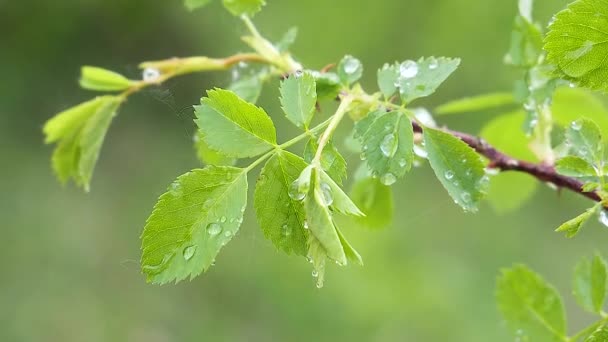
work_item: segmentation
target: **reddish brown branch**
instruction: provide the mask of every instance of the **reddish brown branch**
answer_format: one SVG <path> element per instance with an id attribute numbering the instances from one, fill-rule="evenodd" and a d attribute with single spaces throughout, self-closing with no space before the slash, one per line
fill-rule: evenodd
<path id="1" fill-rule="evenodd" d="M 501 171 L 517 171 L 529 174 L 541 181 L 553 184 L 559 188 L 565 188 L 582 195 L 597 202 L 601 201 L 600 196 L 595 192 L 584 192 L 582 189 L 584 183 L 574 178 L 564 176 L 557 173 L 553 166 L 544 164 L 537 164 L 513 158 L 501 152 L 482 139 L 465 133 L 445 129 L 445 131 L 459 138 L 482 155 L 490 160 L 489 167 L 497 169 Z M 414 132 L 422 133 L 423 129 L 419 124 L 413 122 Z"/>

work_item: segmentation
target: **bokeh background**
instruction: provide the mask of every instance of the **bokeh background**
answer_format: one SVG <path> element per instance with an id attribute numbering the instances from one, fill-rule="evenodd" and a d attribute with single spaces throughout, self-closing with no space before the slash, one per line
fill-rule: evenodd
<path id="1" fill-rule="evenodd" d="M 244 31 L 241 24 L 216 3 L 204 10 L 188 13 L 179 0 L 161 1 L 123 0 L 0 1 L 0 341 L 312 341 L 512 341 L 502 322 L 494 302 L 494 283 L 500 269 L 522 261 L 541 273 L 564 294 L 572 329 L 591 319 L 575 307 L 571 294 L 570 272 L 579 256 L 605 250 L 608 239 L 606 228 L 593 221 L 578 238 L 569 241 L 551 230 L 590 203 L 567 192 L 558 195 L 544 185 L 524 207 L 506 215 L 497 215 L 487 203 L 477 215 L 466 214 L 453 204 L 427 167 L 416 169 L 395 186 L 396 210 L 394 224 L 386 230 L 373 231 L 347 226 L 343 230 L 365 258 L 366 267 L 329 268 L 324 289 L 316 289 L 306 260 L 280 254 L 262 235 L 249 208 L 240 234 L 219 255 L 216 266 L 195 281 L 160 287 L 146 284 L 139 270 L 139 235 L 156 199 L 176 176 L 198 166 L 192 150 L 192 106 L 209 87 L 227 85 L 231 73 L 187 76 L 133 97 L 112 125 L 104 146 L 89 195 L 71 186 L 58 185 L 48 164 L 52 147 L 43 145 L 41 126 L 51 115 L 94 95 L 77 87 L 79 65 L 90 64 L 112 69 L 139 78 L 138 61 L 178 56 L 199 55 L 223 56 L 244 49 L 238 38 Z M 316 69 L 349 53 L 361 58 L 367 68 L 363 82 L 367 89 L 375 89 L 375 70 L 385 62 L 431 55 L 462 57 L 462 68 L 425 104 L 431 106 L 453 98 L 490 91 L 510 89 L 516 73 L 501 63 L 509 43 L 511 24 L 517 6 L 515 0 L 333 0 L 273 1 L 254 19 L 263 33 L 276 40 L 292 25 L 301 29 L 293 50 L 299 61 Z M 266 88 L 261 104 L 276 117 L 280 139 L 296 133 L 280 116 L 275 83 Z M 491 116 L 483 113 L 442 118 L 440 122 L 475 134 Z M 537 17 L 544 22 L 566 4 L 566 0 L 537 1 Z"/>

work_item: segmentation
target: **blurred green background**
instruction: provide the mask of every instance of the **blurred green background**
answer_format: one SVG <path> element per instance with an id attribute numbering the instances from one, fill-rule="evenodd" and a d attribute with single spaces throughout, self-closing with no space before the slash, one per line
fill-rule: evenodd
<path id="1" fill-rule="evenodd" d="M 156 199 L 176 176 L 198 166 L 192 148 L 192 106 L 209 87 L 228 85 L 230 73 L 187 76 L 133 97 L 112 125 L 98 164 L 90 194 L 57 183 L 48 164 L 52 148 L 42 144 L 41 126 L 51 115 L 94 95 L 77 88 L 79 65 L 90 64 L 112 69 L 139 78 L 138 61 L 188 55 L 224 56 L 244 49 L 238 39 L 243 26 L 216 3 L 204 10 L 188 13 L 179 0 L 163 1 L 120 0 L 0 1 L 0 213 L 2 228 L 0 255 L 0 341 L 8 341 L 322 341 L 511 341 L 494 303 L 494 282 L 500 268 L 522 261 L 546 276 L 564 295 L 574 329 L 591 319 L 572 303 L 570 273 L 578 258 L 595 250 L 603 251 L 608 238 L 605 228 L 594 222 L 577 238 L 569 241 L 551 230 L 590 203 L 566 191 L 558 196 L 544 185 L 527 205 L 513 213 L 499 216 L 486 203 L 478 215 L 466 214 L 453 204 L 427 167 L 416 169 L 395 186 L 396 202 L 395 225 L 377 232 L 349 226 L 342 229 L 364 257 L 366 267 L 329 268 L 324 289 L 316 289 L 306 260 L 282 255 L 262 236 L 249 207 L 240 235 L 218 256 L 216 267 L 194 281 L 160 287 L 146 284 L 139 270 L 139 235 Z M 462 67 L 425 105 L 433 106 L 447 100 L 488 91 L 509 90 L 516 73 L 501 64 L 508 45 L 517 1 L 457 0 L 335 0 L 271 1 L 255 21 L 263 33 L 276 40 L 291 26 L 299 26 L 300 36 L 293 49 L 297 58 L 310 68 L 319 68 L 350 53 L 360 58 L 367 68 L 363 83 L 369 91 L 375 89 L 375 70 L 385 62 L 431 55 L 462 57 Z M 281 139 L 296 133 L 279 114 L 276 84 L 266 88 L 261 104 L 275 116 Z M 440 123 L 474 133 L 491 117 L 482 113 L 442 118 Z M 537 1 L 537 17 L 545 22 L 568 2 L 564 0 Z"/>

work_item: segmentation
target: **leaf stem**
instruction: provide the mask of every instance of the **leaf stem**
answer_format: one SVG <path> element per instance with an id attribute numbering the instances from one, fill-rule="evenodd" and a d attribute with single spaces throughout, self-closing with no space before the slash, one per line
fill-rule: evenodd
<path id="1" fill-rule="evenodd" d="M 600 327 L 608 323 L 608 317 L 603 317 L 603 318 L 599 320 L 584 328 L 574 335 L 568 339 L 567 338 L 567 342 L 575 342 L 584 337 L 592 333 Z"/>
<path id="2" fill-rule="evenodd" d="M 349 108 L 354 99 L 352 96 L 348 95 L 343 98 L 336 112 L 331 119 L 328 126 L 321 136 L 318 143 L 318 147 L 315 155 L 311 163 L 313 165 L 319 165 L 321 159 L 322 153 L 342 119 L 343 119 Z"/>

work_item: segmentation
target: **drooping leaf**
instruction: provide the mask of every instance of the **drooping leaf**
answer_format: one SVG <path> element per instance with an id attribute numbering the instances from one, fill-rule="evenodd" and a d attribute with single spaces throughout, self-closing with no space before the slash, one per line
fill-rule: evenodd
<path id="1" fill-rule="evenodd" d="M 223 0 L 224 5 L 232 14 L 236 16 L 240 16 L 244 14 L 252 16 L 259 12 L 266 3 L 265 0 Z"/>
<path id="2" fill-rule="evenodd" d="M 517 265 L 511 268 L 503 270 L 497 282 L 497 299 L 499 308 L 509 328 L 522 340 L 535 341 L 563 341 L 566 331 L 566 323 L 564 309 L 560 295 L 554 288 L 538 275 L 523 265 Z"/>
<path id="3" fill-rule="evenodd" d="M 323 150 L 321 157 L 321 166 L 338 184 L 342 184 L 347 176 L 347 168 L 346 161 L 336 148 L 332 143 L 328 143 Z M 318 146 L 316 139 L 310 139 L 306 145 L 303 153 L 304 159 L 306 162 L 310 163 L 315 156 Z"/>
<path id="4" fill-rule="evenodd" d="M 209 147 L 226 155 L 236 157 L 253 157 L 269 150 L 276 145 L 276 133 L 272 121 L 266 112 L 262 109 L 241 99 L 231 91 L 218 89 L 208 91 L 208 97 L 201 99 L 201 106 L 195 106 L 196 122 L 203 133 Z"/>
<path id="5" fill-rule="evenodd" d="M 265 236 L 279 249 L 288 254 L 292 253 L 303 256 L 307 255 L 307 245 L 308 231 L 304 229 L 305 215 L 302 202 L 289 196 L 290 187 L 307 165 L 301 158 L 287 151 L 280 151 L 268 161 L 262 170 L 256 185 L 254 203 L 258 222 Z"/>
<path id="6" fill-rule="evenodd" d="M 603 307 L 606 295 L 607 270 L 606 261 L 597 253 L 590 261 L 588 258 L 583 258 L 577 265 L 574 273 L 573 292 L 578 303 L 587 311 L 595 313 L 600 313 Z"/>
<path id="7" fill-rule="evenodd" d="M 606 18 L 608 14 L 608 3 L 604 1 L 588 0 L 576 0 L 565 9 L 557 14 L 549 27 L 549 31 L 545 39 L 544 49 L 548 52 L 547 56 L 548 60 L 558 66 L 561 76 L 574 82 L 583 87 L 598 90 L 608 90 L 608 65 L 605 61 L 605 57 L 608 53 L 608 22 Z"/>
<path id="8" fill-rule="evenodd" d="M 480 157 L 474 150 L 461 140 L 448 133 L 438 130 L 433 129 L 426 127 L 423 132 L 425 147 L 428 155 L 429 162 L 437 177 L 453 199 L 458 204 L 466 211 L 476 211 L 479 203 L 486 191 L 488 183 L 485 175 L 484 164 Z"/>
<path id="9" fill-rule="evenodd" d="M 210 148 L 205 141 L 203 131 L 198 130 L 194 136 L 194 145 L 199 161 L 206 165 L 225 166 L 232 166 L 236 161 L 235 159 L 224 155 Z"/>
<path id="10" fill-rule="evenodd" d="M 596 176 L 596 172 L 592 165 L 585 160 L 579 157 L 575 156 L 567 156 L 560 159 L 556 162 L 555 167 L 557 172 L 565 176 L 582 178 L 583 177 L 591 177 Z"/>
<path id="11" fill-rule="evenodd" d="M 591 120 L 583 118 L 573 122 L 566 131 L 566 137 L 572 147 L 572 152 L 577 156 L 583 159 L 593 165 L 600 165 L 604 154 L 601 132 L 598 126 Z"/>
<path id="12" fill-rule="evenodd" d="M 345 84 L 349 85 L 359 80 L 363 73 L 363 66 L 360 60 L 352 56 L 348 55 L 342 59 L 338 65 L 338 75 L 341 82 Z"/>
<path id="13" fill-rule="evenodd" d="M 400 75 L 399 68 L 399 64 L 390 64 L 386 63 L 382 68 L 378 70 L 377 75 L 377 82 L 380 90 L 385 98 L 388 99 L 396 93 L 398 84 L 398 80 Z"/>
<path id="14" fill-rule="evenodd" d="M 605 325 L 600 325 L 593 333 L 584 340 L 584 342 L 604 342 L 608 341 L 608 325 L 603 324 Z"/>
<path id="15" fill-rule="evenodd" d="M 404 103 L 409 103 L 413 100 L 433 94 L 436 90 L 458 67 L 460 63 L 460 59 L 456 59 L 441 57 L 437 58 L 433 57 L 419 59 L 418 62 L 410 61 L 403 62 L 400 66 L 400 75 L 398 81 L 401 98 Z"/>
<path id="16" fill-rule="evenodd" d="M 208 5 L 212 0 L 185 0 L 184 2 L 186 7 L 191 11 L 204 6 Z"/>
<path id="17" fill-rule="evenodd" d="M 258 100 L 261 94 L 263 86 L 262 78 L 262 74 L 252 74 L 254 75 L 245 76 L 234 82 L 229 86 L 228 90 L 232 91 L 239 97 L 248 103 L 255 104 Z"/>
<path id="18" fill-rule="evenodd" d="M 160 198 L 147 222 L 142 235 L 142 270 L 149 282 L 161 284 L 173 281 L 178 282 L 188 277 L 192 278 L 207 270 L 213 263 L 221 248 L 231 240 L 238 231 L 243 219 L 243 215 L 247 200 L 247 179 L 245 170 L 239 168 L 209 166 L 203 169 L 197 169 L 179 177 Z"/>
<path id="19" fill-rule="evenodd" d="M 564 223 L 556 229 L 556 232 L 564 232 L 569 239 L 577 235 L 580 230 L 587 221 L 594 215 L 598 208 L 594 207 L 589 209 L 580 215 Z"/>
<path id="20" fill-rule="evenodd" d="M 378 179 L 370 178 L 364 178 L 357 181 L 353 186 L 350 195 L 353 201 L 361 210 L 366 215 L 355 218 L 356 222 L 370 228 L 383 228 L 388 226 L 392 223 L 394 206 L 394 202 L 391 187 L 383 185 Z"/>
<path id="21" fill-rule="evenodd" d="M 79 83 L 82 88 L 97 91 L 119 91 L 127 89 L 134 83 L 118 73 L 101 68 L 90 66 L 85 66 L 81 68 L 81 77 Z"/>
<path id="22" fill-rule="evenodd" d="M 121 102 L 120 98 L 113 96 L 102 96 L 86 102 L 60 113 L 46 123 L 43 129 L 46 143 L 58 143 L 52 157 L 53 167 L 59 179 L 64 183 L 71 178 L 88 192 L 91 177 L 106 133 L 112 120 Z"/>
<path id="23" fill-rule="evenodd" d="M 286 79 L 281 83 L 280 90 L 281 97 L 280 99 L 283 110 L 289 120 L 297 126 L 307 129 L 313 117 L 317 100 L 315 79 L 310 73 L 306 72 L 299 76 L 293 75 Z"/>
<path id="24" fill-rule="evenodd" d="M 435 113 L 439 115 L 457 114 L 464 113 L 482 111 L 494 109 L 508 105 L 512 105 L 516 103 L 513 94 L 509 92 L 497 92 L 459 99 L 457 100 L 451 101 L 440 106 L 435 109 Z"/>
<path id="25" fill-rule="evenodd" d="M 411 169 L 414 157 L 413 148 L 413 130 L 411 122 L 404 113 L 395 111 L 391 112 L 377 111 L 369 114 L 363 119 L 356 123 L 356 137 L 361 143 L 363 152 L 362 156 L 371 170 L 373 175 L 379 177 L 382 183 L 386 185 L 391 185 L 398 179 Z"/>

